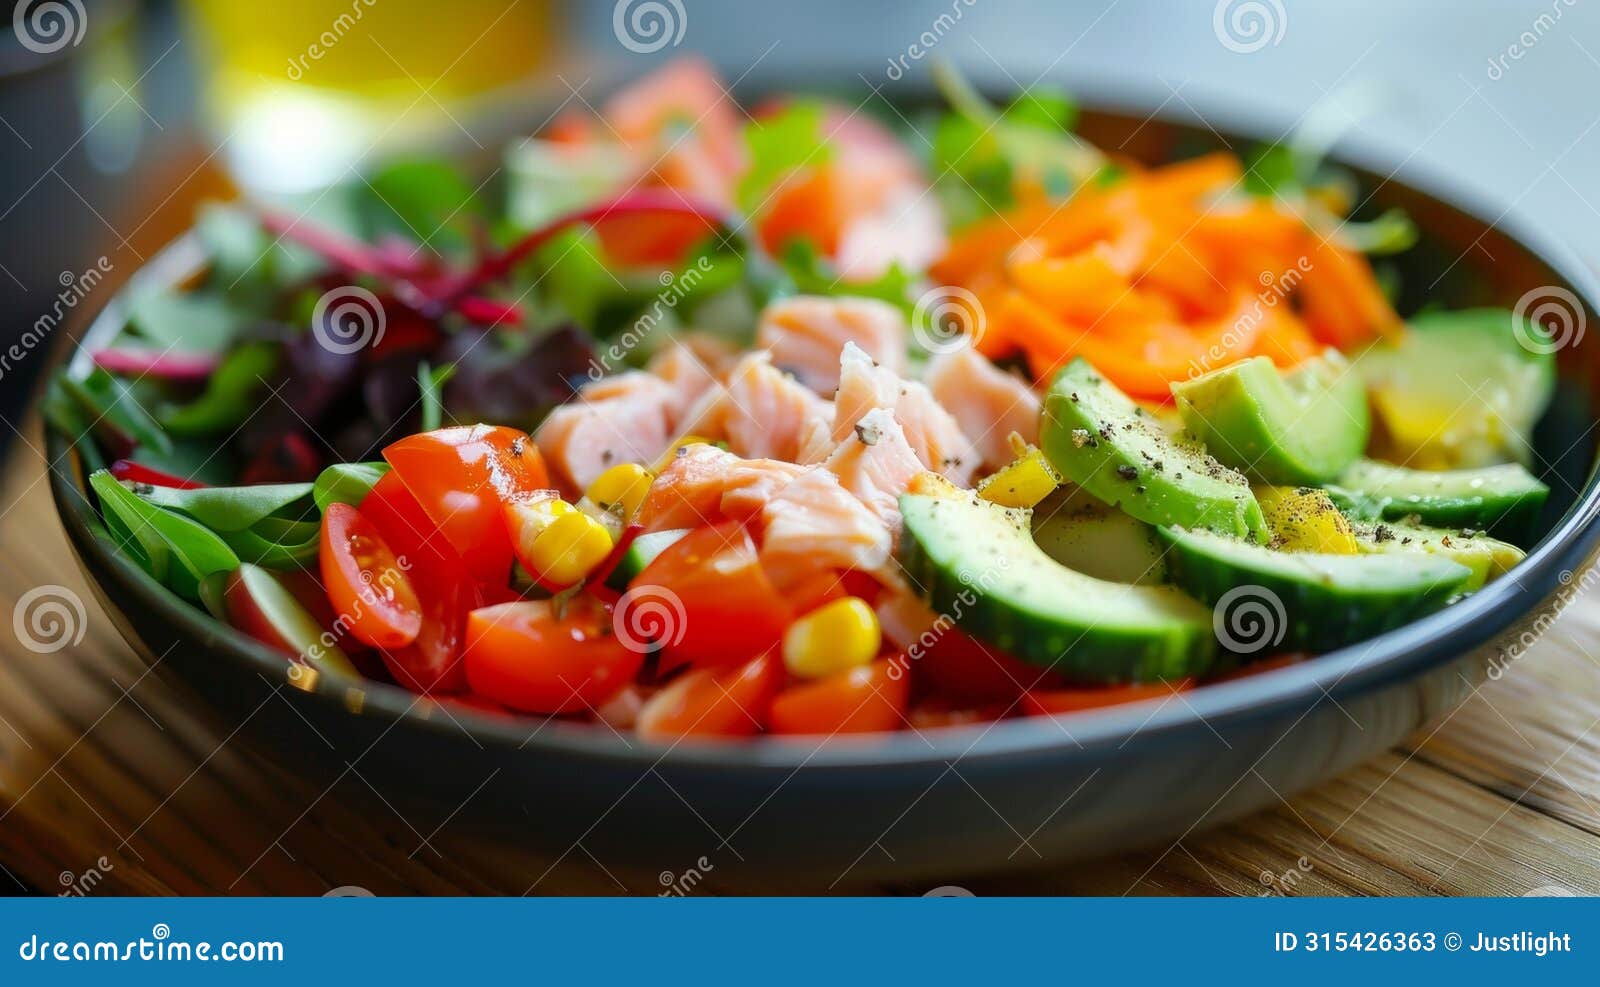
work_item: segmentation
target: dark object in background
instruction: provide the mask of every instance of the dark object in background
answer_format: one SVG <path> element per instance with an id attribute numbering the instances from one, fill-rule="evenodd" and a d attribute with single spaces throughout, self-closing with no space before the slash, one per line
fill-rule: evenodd
<path id="1" fill-rule="evenodd" d="M 133 196 L 127 174 L 142 162 L 159 125 L 170 139 L 188 114 L 185 87 L 173 83 L 186 69 L 165 3 L 134 5 L 120 0 L 75 5 L 19 0 L 20 17 L 7 17 L 0 35 L 0 413 L 12 427 L 0 427 L 0 456 L 5 453 L 49 357 L 84 325 L 83 309 L 105 304 L 102 298 L 141 262 L 128 242 L 137 237 L 144 215 L 128 218 Z M 141 206 L 154 209 L 159 198 Z"/>

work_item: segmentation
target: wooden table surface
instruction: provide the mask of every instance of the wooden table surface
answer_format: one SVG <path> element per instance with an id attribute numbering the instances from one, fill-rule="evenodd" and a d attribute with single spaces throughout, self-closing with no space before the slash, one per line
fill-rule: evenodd
<path id="1" fill-rule="evenodd" d="M 657 875 L 628 874 L 594 859 L 570 857 L 551 870 L 551 860 L 445 827 L 423 834 L 354 776 L 324 792 L 250 754 L 245 737 L 218 731 L 194 715 L 195 698 L 147 672 L 98 608 L 73 562 L 43 479 L 42 445 L 35 425 L 15 437 L 0 491 L 0 825 L 0 890 L 87 888 L 93 894 L 318 894 L 352 885 L 380 894 L 523 894 L 576 894 L 657 893 Z M 1600 608 L 1581 595 L 1535 648 L 1451 715 L 1363 767 L 1244 821 L 1189 836 L 1171 847 L 959 884 L 979 894 L 1439 894 L 1600 893 L 1600 670 Z M 62 586 L 84 602 L 88 623 L 80 643 L 46 655 L 24 647 L 13 618 L 18 599 L 41 586 Z M 721 887 L 712 873 L 700 892 L 824 892 L 823 887 Z M 924 893 L 927 887 L 839 887 L 832 893 Z"/>

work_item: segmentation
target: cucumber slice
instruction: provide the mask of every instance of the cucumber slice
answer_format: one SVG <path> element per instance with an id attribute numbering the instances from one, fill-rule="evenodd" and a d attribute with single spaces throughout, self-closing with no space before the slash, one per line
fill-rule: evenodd
<path id="1" fill-rule="evenodd" d="M 1467 567 L 1444 557 L 1419 553 L 1362 555 L 1287 553 L 1209 532 L 1162 527 L 1156 533 L 1170 549 L 1168 568 L 1176 584 L 1214 607 L 1217 637 L 1231 651 L 1252 654 L 1269 650 L 1328 650 L 1361 641 L 1442 608 L 1465 588 L 1472 575 Z"/>
<path id="2" fill-rule="evenodd" d="M 1092 498 L 1080 490 L 1062 490 L 1047 498 L 1035 508 L 1032 523 L 1033 538 L 1047 556 L 1069 569 L 1100 580 L 1129 585 L 1159 585 L 1166 582 L 1166 563 L 1151 526 Z"/>
<path id="3" fill-rule="evenodd" d="M 1181 416 L 1189 432 L 1203 442 L 1214 457 L 1262 484 L 1315 485 L 1331 480 L 1363 454 L 1371 425 L 1364 381 L 1339 354 L 1331 350 L 1325 356 L 1308 360 L 1289 373 L 1281 373 L 1267 356 L 1253 357 L 1171 386 Z"/>
<path id="4" fill-rule="evenodd" d="M 1075 360 L 1058 375 L 1045 399 L 1041 429 L 1041 446 L 1058 471 L 1102 501 L 1148 523 L 1208 529 L 1235 536 L 1265 539 L 1267 530 L 1261 512 L 1244 476 L 1211 458 L 1200 445 L 1170 435 L 1159 423 L 1082 359 Z"/>
<path id="5" fill-rule="evenodd" d="M 1481 467 L 1511 459 L 1528 464 L 1531 431 L 1549 403 L 1555 386 L 1554 343 L 1543 330 L 1514 312 L 1502 309 L 1473 309 L 1416 316 L 1400 339 L 1371 346 L 1353 364 L 1367 383 L 1378 422 L 1373 450 L 1385 458 L 1433 469 Z"/>
<path id="6" fill-rule="evenodd" d="M 1466 566 L 1473 574 L 1462 590 L 1473 591 L 1507 572 L 1525 557 L 1525 553 L 1515 546 L 1489 536 L 1481 531 L 1465 530 L 1452 531 L 1401 522 L 1357 522 L 1353 526 L 1359 552 L 1366 554 L 1384 554 L 1423 553 L 1441 556 Z"/>
<path id="7" fill-rule="evenodd" d="M 1517 463 L 1467 470 L 1421 471 L 1370 460 L 1360 460 L 1327 488 L 1329 495 L 1348 515 L 1361 520 L 1397 520 L 1415 516 L 1418 523 L 1439 528 L 1484 530 L 1514 543 L 1523 543 L 1530 535 L 1550 489 Z"/>
<path id="8" fill-rule="evenodd" d="M 665 549 L 689 533 L 691 529 L 672 529 L 639 534 L 623 553 L 617 564 L 605 581 L 607 586 L 620 592 L 625 592 L 630 582 L 635 578 Z"/>
<path id="9" fill-rule="evenodd" d="M 905 523 L 898 556 L 913 584 L 921 588 L 930 605 L 970 635 L 1026 661 L 1086 683 L 1113 683 L 1178 678 L 1201 674 L 1210 668 L 1216 653 L 1207 609 L 1173 588 L 1116 584 L 1072 571 L 1049 558 L 1029 535 L 1029 511 L 1003 508 L 969 494 L 951 498 L 906 494 L 899 499 Z"/>

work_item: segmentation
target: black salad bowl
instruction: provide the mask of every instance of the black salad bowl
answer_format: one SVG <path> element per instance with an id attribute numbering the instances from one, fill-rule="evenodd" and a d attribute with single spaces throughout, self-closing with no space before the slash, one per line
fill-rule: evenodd
<path id="1" fill-rule="evenodd" d="M 116 551 L 90 504 L 84 472 L 64 435 L 49 435 L 52 492 L 78 559 L 108 613 L 141 657 L 184 688 L 269 759 L 327 784 L 353 766 L 396 807 L 524 843 L 554 860 L 577 853 L 635 873 L 676 874 L 706 858 L 725 883 L 785 876 L 817 889 L 858 887 L 861 881 L 955 876 L 1165 844 L 1196 830 L 1260 810 L 1368 759 L 1460 703 L 1491 669 L 1514 661 L 1572 593 L 1600 538 L 1595 461 L 1600 345 L 1579 333 L 1560 351 L 1558 396 L 1536 432 L 1537 471 L 1552 489 L 1536 545 L 1513 573 L 1445 610 L 1369 641 L 1298 664 L 1201 688 L 1177 698 L 1078 714 L 852 740 L 652 744 L 598 726 L 501 718 L 420 699 L 394 686 L 290 675 L 284 658 L 174 597 Z M 1435 173 L 1406 152 L 1354 133 L 1339 143 L 1333 157 L 1357 173 L 1368 196 L 1363 213 L 1403 205 L 1420 226 L 1424 240 L 1402 258 L 1402 315 L 1424 303 L 1513 305 L 1529 292 L 1569 291 L 1590 314 L 1600 299 L 1593 277 L 1565 245 Z M 1124 92 L 1097 98 L 1081 124 L 1089 140 L 1155 162 L 1221 146 L 1280 139 L 1287 127 L 1222 107 L 1174 116 Z M 179 284 L 206 263 L 192 237 L 171 245 L 102 311 L 83 343 L 91 349 L 119 330 L 129 295 L 147 286 Z M 277 689 L 289 702 L 264 702 Z"/>

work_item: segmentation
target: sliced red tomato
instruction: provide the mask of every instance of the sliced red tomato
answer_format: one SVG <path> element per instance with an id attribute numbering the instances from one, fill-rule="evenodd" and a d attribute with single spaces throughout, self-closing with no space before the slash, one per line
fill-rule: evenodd
<path id="1" fill-rule="evenodd" d="M 548 473 L 536 446 L 525 433 L 506 427 L 478 425 L 446 428 L 407 437 L 385 448 L 384 456 L 433 523 L 466 564 L 469 572 L 483 583 L 506 583 L 512 559 L 512 545 L 502 517 L 503 502 L 523 499 L 549 486 Z"/>
<path id="2" fill-rule="evenodd" d="M 1022 703 L 1024 715 L 1050 715 L 1075 712 L 1153 699 L 1166 699 L 1177 693 L 1193 688 L 1194 683 L 1190 678 L 1168 682 L 1087 688 L 1056 689 L 1029 691 L 1022 696 Z"/>
<path id="3" fill-rule="evenodd" d="M 357 639 L 380 648 L 402 647 L 417 638 L 422 625 L 421 610 L 409 576 L 376 527 L 349 504 L 331 503 L 323 517 L 319 555 L 323 582 L 338 617 Z"/>
<path id="4" fill-rule="evenodd" d="M 910 695 L 910 677 L 891 673 L 890 660 L 880 660 L 812 682 L 794 686 L 781 692 L 772 702 L 769 727 L 773 733 L 825 735 L 890 731 L 902 726 Z"/>
<path id="5" fill-rule="evenodd" d="M 781 686 L 785 675 L 782 663 L 773 655 L 763 655 L 745 664 L 731 668 L 694 670 L 682 675 L 646 701 L 638 715 L 637 730 L 646 739 L 668 741 L 690 736 L 747 736 L 758 732 L 766 723 L 771 700 Z"/>
<path id="6" fill-rule="evenodd" d="M 644 662 L 643 650 L 631 649 L 611 631 L 609 616 L 602 607 L 574 601 L 565 614 L 558 614 L 550 600 L 512 602 L 475 610 L 468 615 L 464 659 L 467 678 L 473 692 L 524 712 L 558 714 L 588 711 L 608 700 L 629 684 Z"/>
<path id="7" fill-rule="evenodd" d="M 919 640 L 915 649 L 915 660 L 911 663 L 912 673 L 939 695 L 955 702 L 972 705 L 1012 702 L 1026 690 L 1051 687 L 1062 682 L 1055 673 L 1021 661 L 952 627 L 941 633 L 932 630 L 924 639 L 933 638 L 925 647 Z"/>
<path id="8" fill-rule="evenodd" d="M 776 647 L 792 617 L 792 610 L 772 584 L 759 564 L 756 546 L 745 528 L 734 521 L 694 530 L 659 554 L 630 584 L 631 597 L 619 605 L 625 608 L 653 601 L 665 601 L 665 619 L 653 622 L 662 648 L 662 667 L 669 669 L 686 663 L 698 668 L 730 666 L 744 663 Z M 626 608 L 618 619 L 629 620 Z"/>
<path id="9" fill-rule="evenodd" d="M 945 702 L 931 701 L 915 706 L 906 716 L 911 728 L 918 730 L 938 729 L 990 722 L 1004 718 L 1008 710 L 1007 705 L 997 704 L 975 707 L 958 707 Z"/>

